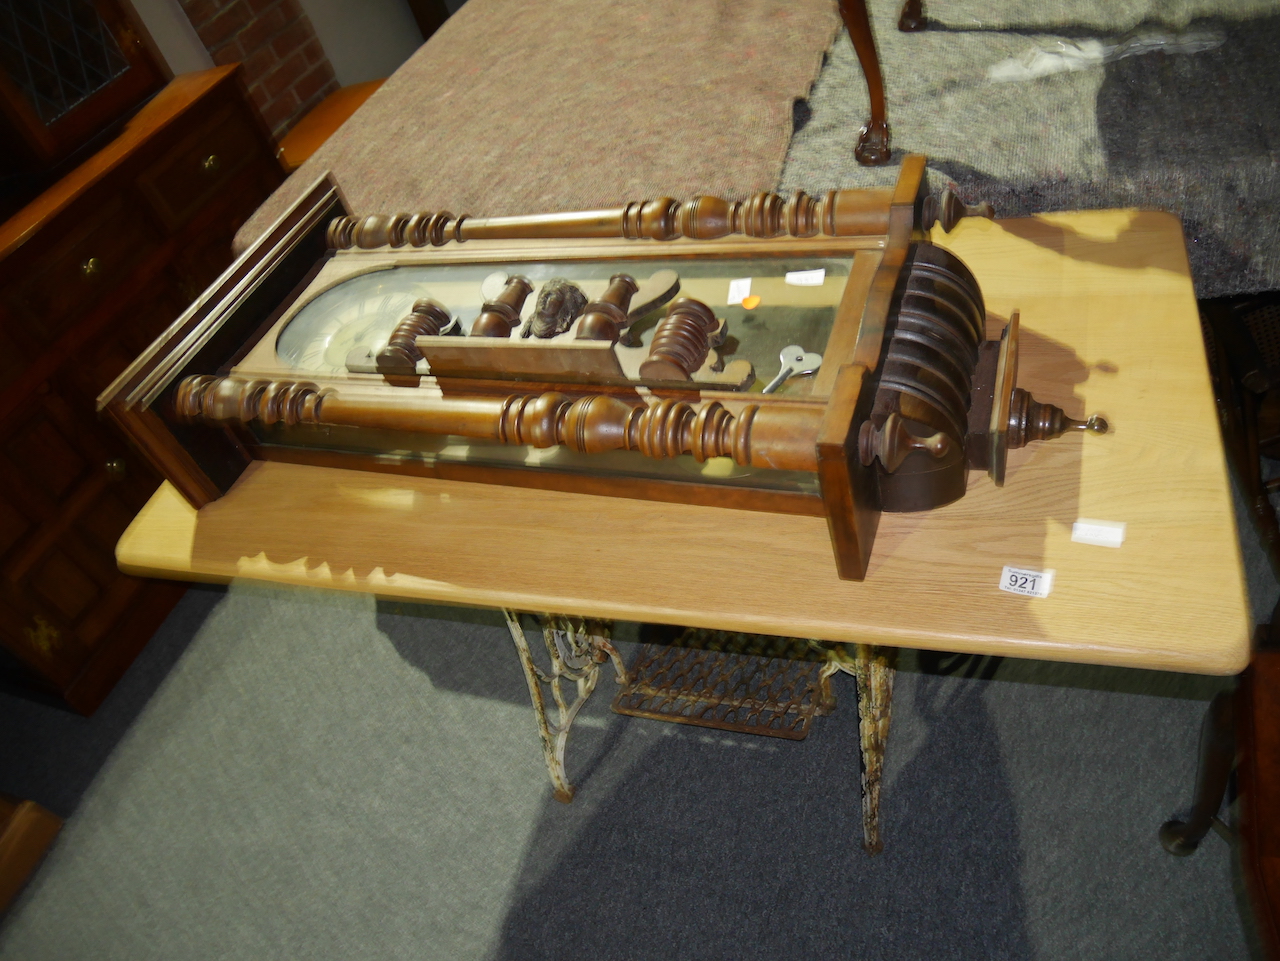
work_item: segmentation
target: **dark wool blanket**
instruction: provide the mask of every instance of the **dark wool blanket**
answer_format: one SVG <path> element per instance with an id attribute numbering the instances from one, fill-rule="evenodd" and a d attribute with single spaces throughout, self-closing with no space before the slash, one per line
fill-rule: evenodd
<path id="1" fill-rule="evenodd" d="M 282 186 L 241 230 L 236 247 L 244 248 L 326 169 L 332 171 L 356 213 L 437 210 L 480 216 L 590 208 L 666 195 L 680 198 L 703 193 L 732 197 L 775 188 L 793 129 L 793 102 L 809 92 L 841 21 L 832 0 L 720 0 L 661 4 L 650 0 L 471 0 L 380 88 L 374 96 Z"/>

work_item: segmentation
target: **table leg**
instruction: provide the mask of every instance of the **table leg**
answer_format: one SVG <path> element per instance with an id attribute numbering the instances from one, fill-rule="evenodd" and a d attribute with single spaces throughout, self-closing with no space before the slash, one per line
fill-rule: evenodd
<path id="1" fill-rule="evenodd" d="M 828 648 L 830 660 L 823 674 L 823 698 L 832 701 L 826 680 L 839 669 L 855 677 L 858 697 L 864 849 L 873 856 L 883 849 L 878 824 L 880 788 L 885 748 L 891 720 L 892 687 L 895 674 L 896 649 L 857 644 L 851 658 L 845 646 L 837 644 Z"/>
<path id="2" fill-rule="evenodd" d="M 540 618 L 551 667 L 550 673 L 544 672 L 535 662 L 517 612 L 504 609 L 504 616 L 523 668 L 529 689 L 544 755 L 557 800 L 567 803 L 573 799 L 574 789 L 567 779 L 564 764 L 565 747 L 573 720 L 596 686 L 602 663 L 612 660 L 618 684 L 626 683 L 627 672 L 619 654 L 609 640 L 610 622 L 585 619 L 574 620 L 563 615 L 544 615 Z M 542 684 L 549 685 L 558 713 L 557 720 L 549 719 Z M 565 678 L 576 684 L 576 696 L 572 703 L 566 702 L 560 684 Z"/>
<path id="3" fill-rule="evenodd" d="M 1188 821 L 1170 820 L 1160 828 L 1159 835 L 1162 846 L 1171 854 L 1184 857 L 1194 852 L 1205 835 L 1213 825 L 1222 802 L 1235 755 L 1234 714 L 1233 691 L 1222 691 L 1211 701 L 1202 725 L 1199 764 L 1192 812 Z"/>
<path id="4" fill-rule="evenodd" d="M 881 778 L 884 754 L 891 718 L 892 689 L 895 672 L 896 649 L 857 644 L 855 661 L 860 727 L 860 745 L 862 757 L 862 797 L 864 846 L 869 854 L 877 854 L 883 849 L 878 822 Z"/>
<path id="5" fill-rule="evenodd" d="M 886 165 L 891 160 L 890 132 L 887 120 L 883 78 L 865 0 L 839 0 L 839 9 L 863 71 L 869 93 L 870 117 L 860 132 L 854 156 L 861 165 Z"/>

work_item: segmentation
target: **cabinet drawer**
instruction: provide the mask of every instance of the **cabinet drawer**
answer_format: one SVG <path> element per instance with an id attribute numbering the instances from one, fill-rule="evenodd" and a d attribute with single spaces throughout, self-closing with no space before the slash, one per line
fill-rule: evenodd
<path id="1" fill-rule="evenodd" d="M 50 342 L 78 319 L 77 315 L 124 281 L 137 265 L 161 243 L 149 227 L 141 211 L 130 208 L 123 197 L 116 195 L 51 250 L 32 277 L 17 285 L 5 298 L 14 313 L 22 319 L 25 327 L 41 342 Z"/>
<path id="2" fill-rule="evenodd" d="M 172 231 L 184 223 L 241 169 L 262 151 L 250 121 L 243 112 L 228 106 L 219 112 L 207 123 L 181 141 L 161 159 L 146 169 L 137 181 L 140 190 L 149 201 L 163 224 Z"/>

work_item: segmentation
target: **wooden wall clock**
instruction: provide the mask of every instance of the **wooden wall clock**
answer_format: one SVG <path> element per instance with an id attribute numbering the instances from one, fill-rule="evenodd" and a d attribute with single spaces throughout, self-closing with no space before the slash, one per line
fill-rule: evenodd
<path id="1" fill-rule="evenodd" d="M 911 156 L 894 188 L 784 197 L 764 192 L 739 203 L 710 197 L 636 202 L 617 209 L 520 217 L 476 218 L 442 212 L 351 217 L 333 180 L 324 177 L 99 398 L 100 406 L 196 507 L 225 494 L 252 458 L 270 459 L 754 510 L 826 516 L 840 576 L 863 578 L 881 511 L 921 511 L 962 497 L 969 468 L 985 469 L 1002 484 L 1007 450 L 1072 429 L 1106 430 L 1104 421 L 1075 422 L 1016 387 L 1017 318 L 998 342 L 985 342 L 985 310 L 978 285 L 961 260 L 925 239 L 931 224 L 989 212 L 927 191 L 923 157 Z"/>

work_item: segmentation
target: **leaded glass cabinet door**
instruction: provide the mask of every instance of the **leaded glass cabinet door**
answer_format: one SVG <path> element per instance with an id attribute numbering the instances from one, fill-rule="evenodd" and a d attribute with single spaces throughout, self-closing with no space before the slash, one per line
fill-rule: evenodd
<path id="1" fill-rule="evenodd" d="M 141 32 L 116 0 L 0 0 L 0 123 L 6 149 L 0 152 L 0 215 L 8 216 L 59 176 L 65 161 L 77 162 L 83 153 L 96 149 L 113 128 L 166 83 L 166 70 L 144 43 Z"/>

